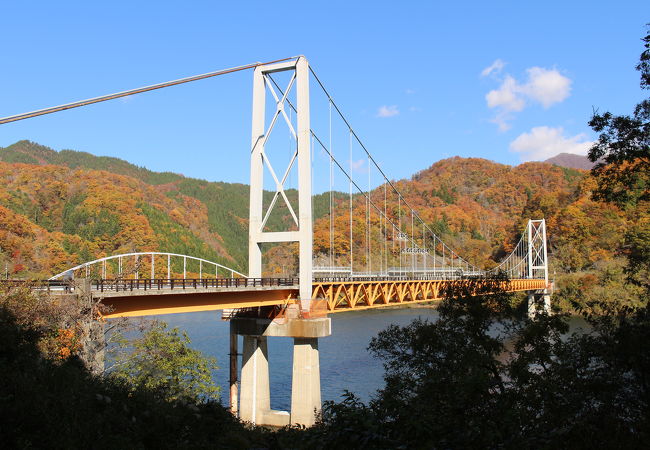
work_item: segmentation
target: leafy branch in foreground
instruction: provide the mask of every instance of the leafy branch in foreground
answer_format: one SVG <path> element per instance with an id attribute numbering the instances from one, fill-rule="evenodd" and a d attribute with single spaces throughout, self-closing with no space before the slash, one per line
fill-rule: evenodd
<path id="1" fill-rule="evenodd" d="M 568 315 L 540 315 L 534 320 L 526 319 L 519 296 L 496 290 L 503 280 L 495 279 L 455 286 L 438 308 L 440 318 L 434 322 L 419 319 L 406 326 L 392 325 L 372 339 L 368 350 L 383 362 L 385 384 L 367 405 L 349 393 L 341 403 L 325 402 L 319 424 L 300 434 L 290 434 L 295 448 L 326 448 L 347 443 L 359 448 L 535 448 L 638 447 L 648 439 L 650 391 L 646 378 L 650 370 L 650 359 L 643 343 L 650 338 L 650 315 L 647 308 L 637 308 L 616 319 L 601 320 L 594 317 L 590 323 L 591 331 L 570 332 Z M 350 438 L 345 442 L 341 430 Z"/>
<path id="2" fill-rule="evenodd" d="M 616 203 L 620 206 L 635 206 L 640 202 L 650 202 L 650 98 L 646 98 L 636 105 L 632 115 L 615 115 L 609 112 L 594 114 L 588 125 L 601 135 L 589 152 L 589 159 L 596 164 L 591 173 L 598 179 L 598 186 L 593 193 L 597 198 Z M 650 31 L 641 39 L 644 43 L 644 50 L 636 67 L 641 72 L 641 88 L 650 89 Z"/>
<path id="3" fill-rule="evenodd" d="M 212 371 L 218 369 L 215 358 L 204 356 L 200 351 L 190 348 L 190 340 L 186 332 L 182 332 L 176 327 L 168 331 L 166 323 L 157 321 L 140 337 L 134 340 L 116 339 L 117 345 L 123 350 L 131 350 L 123 353 L 110 372 L 110 377 L 131 386 L 133 390 L 145 389 L 156 394 L 159 398 L 171 401 L 180 401 L 188 403 L 199 403 L 218 400 L 220 389 L 212 379 Z"/>

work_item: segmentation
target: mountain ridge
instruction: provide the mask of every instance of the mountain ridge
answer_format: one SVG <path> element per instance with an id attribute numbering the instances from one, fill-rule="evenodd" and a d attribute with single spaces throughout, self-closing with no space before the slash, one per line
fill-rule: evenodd
<path id="1" fill-rule="evenodd" d="M 556 165 L 563 167 L 582 170 L 591 170 L 595 164 L 590 161 L 586 156 L 576 154 L 568 153 L 563 152 L 548 159 L 543 162 Z"/>
<path id="2" fill-rule="evenodd" d="M 16 274 L 27 273 L 43 275 L 116 251 L 185 251 L 246 272 L 248 235 L 248 186 L 244 184 L 204 181 L 169 172 L 154 172 L 119 159 L 70 150 L 59 151 L 28 141 L 20 141 L 0 150 L 0 204 L 9 223 L 0 227 L 0 244 L 5 261 L 10 262 Z M 406 179 L 394 181 L 406 201 L 416 210 L 431 229 L 471 262 L 481 266 L 490 266 L 509 251 L 516 242 L 527 218 L 546 218 L 550 226 L 564 226 L 567 208 L 594 210 L 590 199 L 586 172 L 539 162 L 530 162 L 512 166 L 478 158 L 451 157 L 437 162 Z M 329 253 L 329 192 L 314 196 L 314 246 L 316 255 Z M 283 264 L 269 264 L 267 275 L 282 274 L 295 269 L 296 259 L 290 245 L 271 249 Z M 332 219 L 348 225 L 349 203 L 347 194 L 335 193 Z M 354 227 L 364 227 L 365 201 L 358 195 L 353 197 Z M 269 220 L 269 227 L 280 228 L 292 223 L 288 209 L 281 207 Z M 376 205 L 383 202 L 383 189 L 382 185 L 369 193 Z M 360 231 L 352 244 L 356 252 L 365 245 Z M 348 238 L 340 234 L 336 242 L 342 255 Z M 295 206 L 296 191 L 287 189 L 287 195 Z M 585 253 L 578 264 L 588 264 L 593 258 Z M 371 214 L 372 226 L 380 232 L 378 219 Z M 265 192 L 265 205 L 274 194 Z"/>

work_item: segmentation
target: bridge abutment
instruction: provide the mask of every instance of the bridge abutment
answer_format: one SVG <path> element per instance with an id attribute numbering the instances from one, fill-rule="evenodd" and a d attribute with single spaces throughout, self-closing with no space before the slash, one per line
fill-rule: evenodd
<path id="1" fill-rule="evenodd" d="M 331 335 L 331 318 L 305 319 L 288 319 L 276 320 L 253 318 L 234 318 L 231 322 L 231 333 L 242 335 L 244 339 L 242 357 L 241 382 L 239 409 L 241 419 L 260 425 L 284 426 L 290 423 L 310 426 L 315 423 L 316 413 L 321 409 L 320 376 L 318 338 Z M 271 410 L 270 402 L 269 359 L 267 341 L 268 337 L 294 337 L 291 407 L 291 412 Z"/>

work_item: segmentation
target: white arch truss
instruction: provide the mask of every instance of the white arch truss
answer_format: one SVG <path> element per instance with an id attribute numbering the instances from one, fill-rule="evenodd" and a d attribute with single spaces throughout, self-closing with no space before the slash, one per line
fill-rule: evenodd
<path id="1" fill-rule="evenodd" d="M 174 253 L 162 252 L 135 252 L 105 257 L 84 263 L 68 269 L 49 278 L 49 280 L 54 280 L 59 279 L 68 273 L 73 273 L 78 270 L 85 269 L 87 275 L 90 267 L 98 264 L 102 264 L 102 278 L 106 278 L 106 262 L 112 260 L 118 259 L 118 272 L 122 275 L 122 261 L 126 258 L 134 257 L 136 264 L 140 257 L 151 257 L 150 263 L 151 279 L 154 279 L 155 269 L 155 256 L 167 256 L 167 279 L 171 278 L 171 258 L 183 258 L 183 279 L 186 279 L 187 269 L 187 260 L 199 261 L 199 267 L 200 279 L 203 275 L 203 265 L 214 266 L 214 277 L 218 277 L 220 268 L 222 272 L 229 273 L 231 278 L 238 277 L 248 278 L 247 276 L 235 270 L 215 262 L 196 257 Z"/>

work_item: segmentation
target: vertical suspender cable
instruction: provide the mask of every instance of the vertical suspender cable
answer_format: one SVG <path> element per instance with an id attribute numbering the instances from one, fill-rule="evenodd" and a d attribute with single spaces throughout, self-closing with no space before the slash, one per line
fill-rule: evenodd
<path id="1" fill-rule="evenodd" d="M 416 244 L 414 230 L 414 212 L 412 208 L 411 210 L 411 236 L 412 242 L 415 247 Z M 415 277 L 416 263 L 417 260 L 415 252 L 415 248 L 414 248 L 411 254 L 411 258 L 412 276 Z"/>
<path id="2" fill-rule="evenodd" d="M 445 253 L 445 249 L 446 245 L 441 240 L 442 248 L 442 267 L 445 271 L 444 270 L 443 274 L 447 273 L 446 268 Z"/>
<path id="3" fill-rule="evenodd" d="M 329 248 L 330 252 L 329 257 L 329 263 L 331 269 L 334 266 L 333 259 L 333 159 L 332 136 L 332 104 L 329 100 L 329 141 L 330 153 L 329 176 L 329 227 Z M 333 276 L 332 272 L 330 275 Z"/>
<path id="4" fill-rule="evenodd" d="M 367 270 L 370 274 L 372 272 L 371 251 L 371 241 L 370 218 L 370 170 L 370 159 L 368 156 L 368 183 L 366 199 L 366 239 L 367 247 L 366 251 L 367 255 L 366 259 L 367 261 Z"/>
<path id="5" fill-rule="evenodd" d="M 349 187 L 349 236 L 350 244 L 349 248 L 350 256 L 350 271 L 351 277 L 353 272 L 353 246 L 352 223 L 352 170 L 353 166 L 352 159 L 352 132 L 349 128 L 349 162 L 350 166 Z"/>
<path id="6" fill-rule="evenodd" d="M 393 234 L 393 238 L 391 251 L 394 256 L 395 254 L 395 224 L 393 223 L 391 223 L 391 228 L 390 226 L 391 231 Z M 395 259 L 393 256 L 393 264 L 395 264 Z M 393 215 L 393 220 L 395 219 L 395 215 Z"/>
<path id="7" fill-rule="evenodd" d="M 402 217 L 402 197 L 398 191 L 397 196 L 397 212 L 398 222 L 397 239 L 399 242 L 399 276 L 402 277 Z"/>
<path id="8" fill-rule="evenodd" d="M 386 232 L 386 228 L 387 224 L 386 223 L 388 218 L 386 215 L 386 183 L 384 183 L 384 259 L 385 257 L 384 272 L 386 274 L 388 274 L 388 233 Z"/>
<path id="9" fill-rule="evenodd" d="M 426 244 L 426 238 L 425 231 L 424 222 L 422 222 L 422 238 L 423 248 L 425 253 L 423 253 L 423 274 L 427 276 L 427 258 L 429 254 Z"/>
<path id="10" fill-rule="evenodd" d="M 433 275 L 434 279 L 437 279 L 436 274 L 436 236 L 434 233 L 433 238 Z"/>

